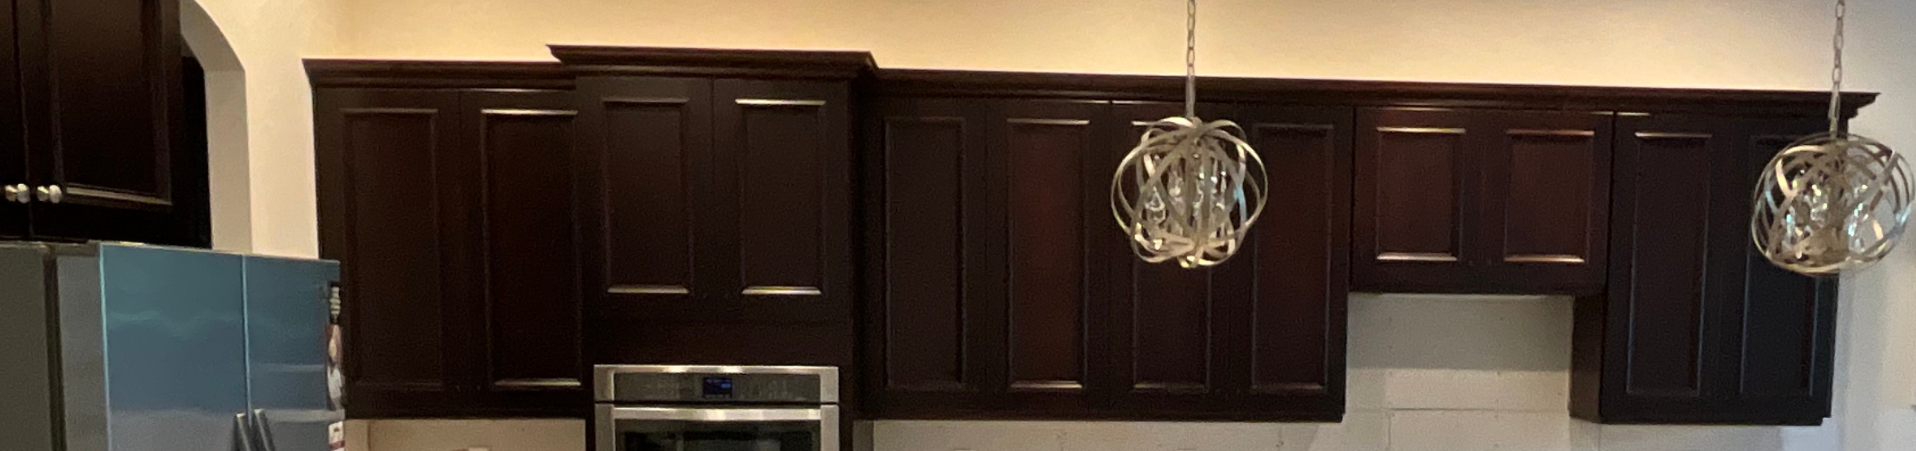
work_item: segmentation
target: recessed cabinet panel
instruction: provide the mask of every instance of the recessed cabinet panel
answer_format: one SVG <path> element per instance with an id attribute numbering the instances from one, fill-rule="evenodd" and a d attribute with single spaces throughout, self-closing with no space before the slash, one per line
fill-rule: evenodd
<path id="1" fill-rule="evenodd" d="M 887 187 L 884 214 L 888 225 L 885 243 L 885 324 L 909 325 L 885 335 L 885 380 L 888 389 L 912 391 L 955 391 L 968 389 L 978 375 L 969 374 L 966 342 L 973 312 L 966 306 L 967 293 L 962 278 L 966 261 L 962 213 L 967 205 L 983 200 L 965 196 L 967 186 L 962 176 L 967 158 L 980 158 L 977 154 L 966 155 L 967 143 L 968 128 L 984 126 L 961 116 L 887 116 L 883 120 L 883 146 Z"/>
<path id="2" fill-rule="evenodd" d="M 702 235 L 694 232 L 700 214 L 695 210 L 694 182 L 700 171 L 709 167 L 700 159 L 710 159 L 709 108 L 688 98 L 630 98 L 614 96 L 598 99 L 603 109 L 603 122 L 587 125 L 601 128 L 606 139 L 596 150 L 604 166 L 600 173 L 605 195 L 605 233 L 607 290 L 615 296 L 676 298 L 693 295 L 698 276 L 695 253 Z"/>
<path id="3" fill-rule="evenodd" d="M 1092 150 L 1092 128 L 1089 120 L 1012 117 L 1004 119 L 1004 154 L 1008 161 L 1008 234 L 1010 306 L 1010 387 L 1014 390 L 1082 390 L 1086 358 L 1085 323 L 1087 312 L 1085 211 L 1087 197 L 1085 160 Z"/>
<path id="4" fill-rule="evenodd" d="M 1499 256 L 1506 263 L 1543 264 L 1577 264 L 1587 261 L 1592 247 L 1603 244 L 1589 242 L 1586 232 L 1593 210 L 1591 192 L 1602 185 L 1593 182 L 1598 175 L 1593 161 L 1595 134 L 1587 130 L 1507 130 L 1508 145 L 1505 160 L 1510 170 L 1502 184 L 1508 191 L 1502 216 L 1506 222 L 1502 230 L 1504 245 Z"/>
<path id="5" fill-rule="evenodd" d="M 739 218 L 742 291 L 749 296 L 816 296 L 822 293 L 823 222 L 822 151 L 826 146 L 823 115 L 824 99 L 737 99 L 741 129 L 721 132 L 737 134 L 742 141 L 741 154 L 731 157 L 739 166 Z"/>
<path id="6" fill-rule="evenodd" d="M 478 92 L 466 96 L 468 114 L 475 114 L 484 169 L 486 290 L 484 295 L 487 320 L 487 388 L 497 391 L 581 390 L 579 341 L 580 303 L 573 223 L 562 219 L 574 217 L 574 196 L 569 181 L 573 173 L 573 123 L 577 112 L 570 110 L 566 95 L 559 93 L 530 98 L 529 94 L 498 96 Z"/>
<path id="7" fill-rule="evenodd" d="M 458 158 L 458 93 L 375 90 L 334 90 L 320 93 L 319 147 L 331 150 L 320 160 L 325 203 L 325 256 L 343 261 L 342 282 L 351 289 L 344 313 L 348 352 L 356 358 L 348 360 L 346 373 L 357 397 L 366 392 L 448 392 L 454 389 L 446 356 L 451 352 L 445 328 L 447 294 L 444 281 L 459 274 L 446 274 L 441 246 L 447 245 L 439 215 L 447 206 L 441 201 L 440 186 L 453 184 L 438 177 L 445 158 Z"/>
<path id="8" fill-rule="evenodd" d="M 1244 109 L 1250 139 L 1265 154 L 1266 164 L 1286 167 L 1285 176 L 1270 179 L 1269 218 L 1256 224 L 1246 257 L 1251 258 L 1254 284 L 1251 313 L 1249 390 L 1253 393 L 1334 397 L 1334 403 L 1341 403 L 1344 367 L 1344 306 L 1347 301 L 1348 237 L 1349 217 L 1350 147 L 1348 110 L 1290 112 Z"/>
<path id="9" fill-rule="evenodd" d="M 1454 262 L 1462 259 L 1462 204 L 1464 184 L 1461 165 L 1465 164 L 1464 129 L 1396 127 L 1380 127 L 1375 131 L 1378 144 L 1374 158 L 1377 168 L 1377 183 L 1374 191 L 1379 209 L 1373 223 L 1377 230 L 1375 260 L 1388 262 Z"/>
<path id="10" fill-rule="evenodd" d="M 1626 149 L 1632 162 L 1639 162 L 1624 176 L 1633 179 L 1638 199 L 1635 210 L 1624 212 L 1636 238 L 1631 256 L 1636 280 L 1625 315 L 1633 326 L 1634 340 L 1659 345 L 1637 347 L 1628 354 L 1627 389 L 1633 395 L 1652 397 L 1700 398 L 1705 327 L 1705 289 L 1704 259 L 1707 255 L 1711 188 L 1708 174 L 1712 174 L 1710 135 L 1638 134 L 1635 149 Z"/>
<path id="11" fill-rule="evenodd" d="M 53 178 L 73 192 L 68 202 L 87 204 L 117 204 L 146 209 L 165 209 L 172 205 L 169 176 L 171 172 L 169 122 L 169 94 L 178 81 L 178 45 L 176 5 L 168 0 L 62 0 L 46 2 L 48 50 L 46 55 L 54 80 L 53 100 L 56 129 Z"/>

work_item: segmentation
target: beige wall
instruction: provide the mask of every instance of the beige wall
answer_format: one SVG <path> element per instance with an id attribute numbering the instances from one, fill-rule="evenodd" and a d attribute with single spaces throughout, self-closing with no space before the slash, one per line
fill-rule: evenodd
<path id="1" fill-rule="evenodd" d="M 548 59 L 544 43 L 577 43 L 754 48 L 867 49 L 886 67 L 951 68 L 1127 73 L 1181 73 L 1182 1 L 975 0 L 971 1 L 837 0 L 720 0 L 667 2 L 654 0 L 182 0 L 201 3 L 230 40 L 245 74 L 231 101 L 244 105 L 244 122 L 214 133 L 216 240 L 226 247 L 289 255 L 312 255 L 317 247 L 312 176 L 310 96 L 297 60 L 303 56 L 450 59 Z M 1205 0 L 1201 15 L 1201 70 L 1207 74 L 1299 77 L 1620 85 L 1822 89 L 1825 83 L 1827 7 L 1821 0 L 1444 0 L 1408 1 Z M 1837 418 L 1788 449 L 1902 450 L 1916 439 L 1916 244 L 1873 271 L 1845 277 L 1840 321 Z M 1882 102 L 1866 110 L 1856 130 L 1916 150 L 1916 96 L 1916 32 L 1916 3 L 1903 0 L 1855 0 L 1850 87 L 1885 92 Z M 1694 436 L 1737 435 L 1732 428 L 1679 428 Z M 1513 427 L 1529 424 L 1494 415 L 1474 422 Z M 983 431 L 1009 434 L 1046 425 L 1006 425 Z M 406 441 L 425 451 L 452 443 Z M 484 423 L 460 423 L 458 428 L 491 427 Z"/>

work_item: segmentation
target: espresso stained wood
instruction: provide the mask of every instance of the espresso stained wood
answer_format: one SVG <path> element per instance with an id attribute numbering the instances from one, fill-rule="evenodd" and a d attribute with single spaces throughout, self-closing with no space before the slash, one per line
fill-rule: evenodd
<path id="1" fill-rule="evenodd" d="M 1481 237 L 1476 241 L 1486 248 L 1481 254 L 1494 291 L 1587 294 L 1600 293 L 1606 264 L 1613 115 L 1608 113 L 1511 111 L 1483 114 L 1490 143 L 1483 146 L 1482 208 Z"/>
<path id="2" fill-rule="evenodd" d="M 1575 344 L 1572 412 L 1579 417 L 1607 423 L 1726 424 L 1816 424 L 1829 415 L 1836 281 L 1812 279 L 1777 269 L 1752 251 L 1748 237 L 1749 195 L 1754 179 L 1770 156 L 1795 138 L 1823 130 L 1820 118 L 1766 119 L 1664 115 L 1630 115 L 1618 118 L 1611 241 L 1610 294 L 1579 299 Z"/>
<path id="3" fill-rule="evenodd" d="M 1169 263 L 1150 265 L 1132 256 L 1120 237 L 1111 253 L 1114 287 L 1111 295 L 1110 371 L 1118 374 L 1107 417 L 1124 418 L 1336 421 L 1343 411 L 1343 357 L 1349 247 L 1347 234 L 1332 231 L 1348 229 L 1353 111 L 1347 108 L 1200 105 L 1200 117 L 1231 119 L 1240 124 L 1269 167 L 1283 168 L 1283 176 L 1271 178 L 1268 212 L 1284 212 L 1258 221 L 1244 250 L 1222 265 L 1210 269 L 1186 270 Z M 1112 156 L 1129 150 L 1139 132 L 1137 123 L 1183 113 L 1181 104 L 1115 103 L 1107 145 Z"/>
<path id="4" fill-rule="evenodd" d="M 733 302 L 732 317 L 782 321 L 848 322 L 852 316 L 850 230 L 851 161 L 849 87 L 840 82 L 716 80 L 713 87 L 714 203 L 703 205 L 717 217 L 715 232 L 726 238 L 715 241 L 714 254 L 733 258 L 727 269 L 715 275 L 723 293 Z"/>
<path id="5" fill-rule="evenodd" d="M 578 173 L 585 288 L 603 302 L 593 306 L 594 311 L 689 312 L 695 315 L 716 315 L 722 310 L 716 304 L 727 295 L 719 281 L 726 256 L 717 250 L 719 220 L 709 208 L 714 205 L 711 82 L 697 78 L 583 79 L 574 95 L 578 108 Z"/>
<path id="6" fill-rule="evenodd" d="M 1116 229 L 1096 226 L 1092 219 L 1100 217 L 1106 192 L 1098 189 L 1113 159 L 1099 144 L 1094 122 L 1103 112 L 1103 103 L 1031 102 L 1009 101 L 995 104 L 990 117 L 992 178 L 1003 180 L 994 196 L 1003 206 L 1003 241 L 993 247 L 1005 257 L 1006 284 L 1004 332 L 1008 390 L 1016 391 L 1067 393 L 1083 392 L 1090 363 L 1090 323 L 1103 311 L 1095 308 L 1097 297 L 1090 275 L 1098 261 L 1093 258 L 1092 233 Z"/>
<path id="7" fill-rule="evenodd" d="M 1353 279 L 1360 291 L 1441 291 L 1449 287 L 1465 288 L 1477 281 L 1469 269 L 1480 246 L 1478 233 L 1482 197 L 1475 182 L 1482 168 L 1477 162 L 1470 137 L 1482 133 L 1473 117 L 1453 111 L 1368 109 L 1357 112 Z"/>
<path id="8" fill-rule="evenodd" d="M 580 338 L 582 296 L 579 292 L 577 242 L 574 224 L 573 147 L 575 111 L 568 93 L 555 91 L 517 92 L 474 91 L 461 94 L 463 136 L 474 140 L 468 145 L 478 151 L 479 175 L 469 179 L 482 185 L 468 191 L 479 197 L 473 211 L 485 226 L 471 248 L 480 251 L 484 267 L 467 275 L 483 276 L 484 280 L 461 288 L 482 290 L 481 320 L 468 324 L 483 324 L 482 354 L 486 375 L 480 387 L 500 405 L 539 403 L 554 411 L 572 410 L 585 401 Z"/>
<path id="9" fill-rule="evenodd" d="M 356 418 L 472 416 L 477 417 L 579 417 L 586 402 L 581 338 L 582 300 L 575 214 L 575 113 L 569 93 L 554 91 L 480 91 L 355 88 L 325 88 L 316 91 L 323 256 L 340 260 L 344 266 L 349 401 Z"/>
<path id="10" fill-rule="evenodd" d="M 1003 218 L 987 204 L 995 183 L 987 178 L 988 101 L 972 99 L 922 98 L 873 99 L 861 121 L 864 132 L 864 274 L 862 378 L 866 401 L 862 410 L 871 415 L 897 417 L 938 417 L 950 415 L 985 415 L 1003 394 L 1003 382 L 993 382 L 992 375 L 1001 378 L 1004 350 L 987 346 L 999 326 L 986 320 L 1003 321 L 1002 279 L 986 243 L 997 240 L 986 230 Z"/>
<path id="11" fill-rule="evenodd" d="M 0 124 L 11 124 L 6 126 L 0 126 L 0 187 L 29 183 L 28 170 L 27 147 L 24 141 L 21 103 L 22 95 L 20 80 L 18 52 L 13 38 L 20 27 L 16 26 L 15 6 L 13 1 L 0 2 L 0 37 L 0 69 Z M 30 206 L 0 199 L 0 239 L 22 239 L 27 237 L 29 232 L 28 212 Z"/>
<path id="12" fill-rule="evenodd" d="M 1361 109 L 1358 120 L 1354 281 L 1361 291 L 1592 294 L 1601 290 L 1607 217 L 1611 114 L 1584 112 L 1410 109 Z"/>
<path id="13" fill-rule="evenodd" d="M 322 257 L 342 261 L 342 282 L 346 288 L 344 313 L 347 388 L 354 417 L 438 413 L 455 404 L 463 375 L 470 374 L 461 354 L 469 350 L 466 324 L 448 320 L 467 313 L 459 284 L 476 281 L 467 273 L 480 270 L 460 260 L 457 251 L 472 248 L 476 236 L 461 240 L 448 231 L 469 229 L 448 224 L 445 219 L 462 218 L 477 220 L 465 211 L 476 207 L 464 195 L 473 184 L 444 169 L 468 154 L 462 147 L 458 92 L 361 89 L 336 89 L 315 93 Z"/>
<path id="14" fill-rule="evenodd" d="M 37 202 L 28 208 L 27 225 L 3 226 L 8 229 L 31 230 L 32 239 L 65 241 L 110 240 L 205 247 L 205 186 L 204 149 L 182 148 L 182 112 L 181 59 L 178 2 L 85 0 L 73 1 L 23 0 L 11 4 L 10 84 L 16 83 L 8 101 L 17 115 L 13 139 L 28 154 L 25 179 L 10 182 L 62 190 L 59 202 Z M 18 211 L 3 214 L 21 220 Z"/>

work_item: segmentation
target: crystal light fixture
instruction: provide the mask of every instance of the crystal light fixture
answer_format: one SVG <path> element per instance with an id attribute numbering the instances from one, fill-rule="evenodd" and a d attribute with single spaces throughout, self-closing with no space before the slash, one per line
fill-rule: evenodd
<path id="1" fill-rule="evenodd" d="M 1879 141 L 1841 131 L 1841 96 L 1846 0 L 1837 0 L 1831 102 L 1829 111 L 1830 131 L 1795 141 L 1771 160 L 1757 181 L 1751 230 L 1756 249 L 1777 266 L 1802 274 L 1822 277 L 1867 267 L 1891 253 L 1904 231 L 1911 213 L 1912 183 L 1909 165 L 1903 157 Z"/>
<path id="2" fill-rule="evenodd" d="M 1199 268 L 1221 264 L 1237 252 L 1266 202 L 1268 180 L 1263 163 L 1251 145 L 1241 138 L 1243 131 L 1236 123 L 1222 120 L 1206 123 L 1197 118 L 1195 110 L 1195 46 L 1196 0 L 1188 1 L 1185 116 L 1165 118 L 1152 124 L 1121 162 L 1113 178 L 1111 192 L 1113 212 L 1138 258 L 1153 264 L 1175 259 L 1182 268 Z"/>

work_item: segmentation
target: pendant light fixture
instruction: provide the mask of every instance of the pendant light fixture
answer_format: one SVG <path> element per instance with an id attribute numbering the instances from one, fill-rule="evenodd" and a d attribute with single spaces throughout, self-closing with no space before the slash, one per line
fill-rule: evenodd
<path id="1" fill-rule="evenodd" d="M 1779 267 L 1811 276 L 1826 276 L 1867 267 L 1891 253 L 1904 231 L 1911 213 L 1912 183 L 1908 161 L 1887 146 L 1869 138 L 1841 130 L 1841 100 L 1846 0 L 1837 0 L 1835 10 L 1834 61 L 1828 133 L 1815 135 L 1793 143 L 1771 160 L 1757 181 L 1752 220 L 1752 237 L 1758 251 Z"/>
<path id="2" fill-rule="evenodd" d="M 1135 254 L 1145 262 L 1158 263 L 1174 259 L 1183 268 L 1199 268 L 1221 264 L 1237 252 L 1266 202 L 1268 183 L 1264 165 L 1255 150 L 1242 137 L 1242 128 L 1230 121 L 1203 122 L 1196 116 L 1195 55 L 1196 0 L 1187 1 L 1187 42 L 1184 116 L 1166 118 L 1153 123 L 1119 165 L 1111 185 L 1112 209 Z"/>

